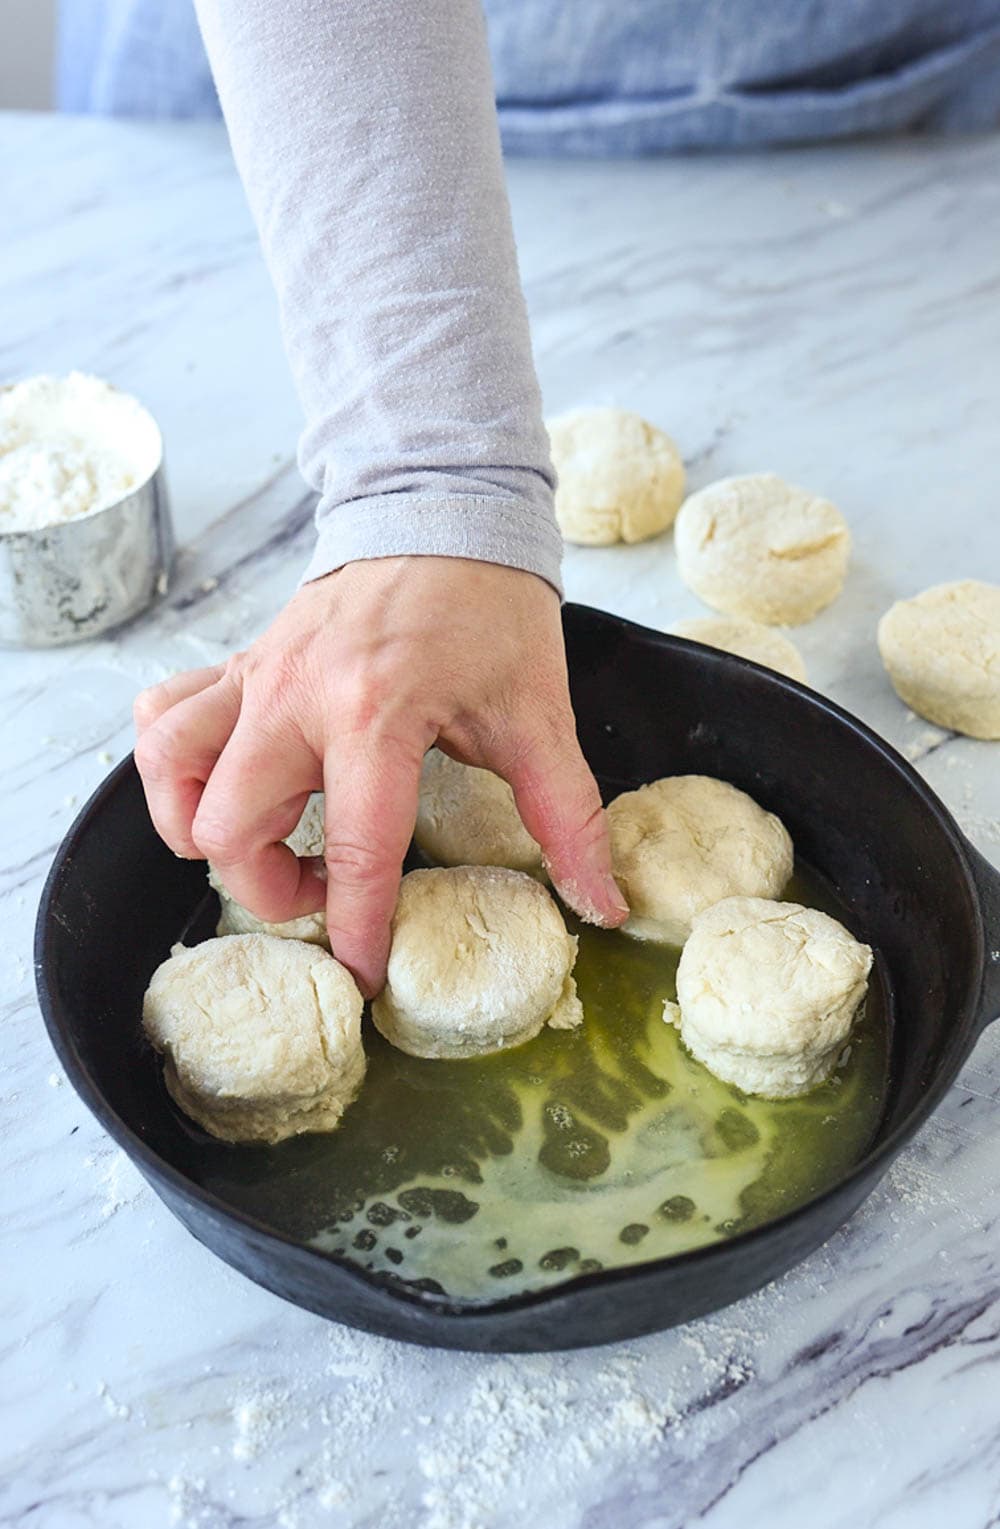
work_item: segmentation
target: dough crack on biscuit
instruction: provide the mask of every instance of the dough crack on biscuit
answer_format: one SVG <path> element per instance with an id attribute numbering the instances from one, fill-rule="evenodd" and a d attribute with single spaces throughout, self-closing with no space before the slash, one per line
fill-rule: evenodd
<path id="1" fill-rule="evenodd" d="M 697 917 L 677 970 L 677 1003 L 665 1003 L 664 1018 L 679 1027 L 684 1045 L 717 1076 L 749 1093 L 781 1099 L 805 1092 L 830 1076 L 838 1062 L 865 994 L 873 958 L 871 948 L 855 939 L 838 921 L 814 908 L 756 898 L 736 897 L 721 901 Z"/>
<path id="2" fill-rule="evenodd" d="M 787 532 L 778 531 L 773 537 L 771 544 L 768 548 L 768 556 L 780 559 L 798 560 L 809 557 L 828 548 L 839 545 L 843 534 L 842 527 L 834 527 L 811 538 L 806 534 L 797 534 L 791 529 Z"/>
<path id="3" fill-rule="evenodd" d="M 177 945 L 153 975 L 143 1001 L 143 1026 L 154 1047 L 163 1054 L 165 1084 L 178 1106 L 213 1135 L 232 1142 L 275 1142 L 306 1131 L 333 1129 L 361 1086 L 366 1066 L 361 1037 L 362 998 L 350 974 L 317 945 L 264 934 L 245 934 L 212 939 L 190 948 Z"/>
<path id="4" fill-rule="evenodd" d="M 577 946 L 550 894 L 530 876 L 500 867 L 466 866 L 410 872 L 403 879 L 394 920 L 386 986 L 371 1008 L 375 1025 L 389 1041 L 413 1055 L 434 1058 L 456 1058 L 485 1054 L 524 1043 L 548 1024 L 555 1028 L 572 1028 L 581 1022 L 582 1012 L 572 975 Z"/>
<path id="5" fill-rule="evenodd" d="M 792 841 L 778 818 L 762 809 L 750 796 L 726 782 L 706 775 L 669 776 L 616 798 L 607 809 L 614 872 L 632 911 L 623 931 L 636 937 L 682 946 L 690 932 L 692 919 L 709 905 L 736 894 L 773 897 L 783 890 L 794 867 Z"/>

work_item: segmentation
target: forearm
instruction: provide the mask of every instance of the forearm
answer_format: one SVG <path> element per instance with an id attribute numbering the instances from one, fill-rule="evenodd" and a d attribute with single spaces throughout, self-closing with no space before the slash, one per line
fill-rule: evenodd
<path id="1" fill-rule="evenodd" d="M 278 295 L 287 352 L 307 418 L 299 455 L 304 475 L 320 494 L 318 547 L 307 576 L 316 577 L 356 558 L 411 553 L 462 555 L 529 569 L 558 585 L 560 539 L 552 511 L 552 478 L 504 185 L 484 27 L 478 0 L 256 0 L 198 0 L 199 14 L 236 156 Z"/>

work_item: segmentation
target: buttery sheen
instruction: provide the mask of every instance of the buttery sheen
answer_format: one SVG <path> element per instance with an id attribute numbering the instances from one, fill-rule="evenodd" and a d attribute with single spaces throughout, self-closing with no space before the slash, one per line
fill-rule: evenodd
<path id="1" fill-rule="evenodd" d="M 799 1205 L 835 1182 L 864 1152 L 881 1119 L 888 1073 L 888 1024 L 877 968 L 841 1065 L 830 1080 L 799 1100 L 751 1100 L 715 1078 L 685 1051 L 675 1029 L 662 1021 L 664 999 L 672 998 L 678 951 L 571 923 L 581 943 L 575 972 L 586 1021 L 577 1031 L 545 1030 L 526 1044 L 494 1056 L 452 1062 L 413 1058 L 388 1045 L 369 1025 L 364 1039 L 369 1061 L 366 1084 L 335 1134 L 296 1139 L 271 1149 L 207 1147 L 199 1155 L 206 1183 L 268 1224 L 366 1267 L 461 1300 L 493 1299 L 572 1278 L 588 1271 L 672 1255 L 731 1236 Z M 844 917 L 812 878 L 795 877 L 786 895 Z"/>

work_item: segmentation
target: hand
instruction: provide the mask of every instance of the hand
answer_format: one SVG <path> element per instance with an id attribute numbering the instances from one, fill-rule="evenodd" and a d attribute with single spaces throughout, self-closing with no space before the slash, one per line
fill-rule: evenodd
<path id="1" fill-rule="evenodd" d="M 456 759 L 493 770 L 510 783 L 524 824 L 542 847 L 553 882 L 569 904 L 590 921 L 616 927 L 629 911 L 611 874 L 609 844 L 597 787 L 579 749 L 569 697 L 557 595 L 536 575 L 456 558 L 402 557 L 358 562 L 302 588 L 258 642 L 223 665 L 179 675 L 137 697 L 137 761 L 155 828 L 179 856 L 212 859 L 230 893 L 262 919 L 276 923 L 326 906 L 332 948 L 370 996 L 383 985 L 401 865 L 413 831 L 422 756 L 435 741 Z M 280 842 L 295 826 L 311 790 L 326 792 L 326 878 Z"/>

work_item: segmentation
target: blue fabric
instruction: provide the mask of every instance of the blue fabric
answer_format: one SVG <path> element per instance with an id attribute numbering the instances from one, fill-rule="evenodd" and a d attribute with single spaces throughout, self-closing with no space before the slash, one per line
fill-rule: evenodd
<path id="1" fill-rule="evenodd" d="M 192 0 L 59 0 L 56 73 L 56 102 L 63 111 L 103 115 L 155 118 L 181 118 L 219 116 L 219 107 Z"/>
<path id="2" fill-rule="evenodd" d="M 638 155 L 676 149 L 769 145 L 901 131 L 974 131 L 1000 126 L 1000 0 L 725 0 L 485 0 L 504 146 L 512 154 Z M 192 117 L 218 114 L 218 104 L 190 0 L 62 0 L 56 98 L 65 111 L 148 117 Z"/>

